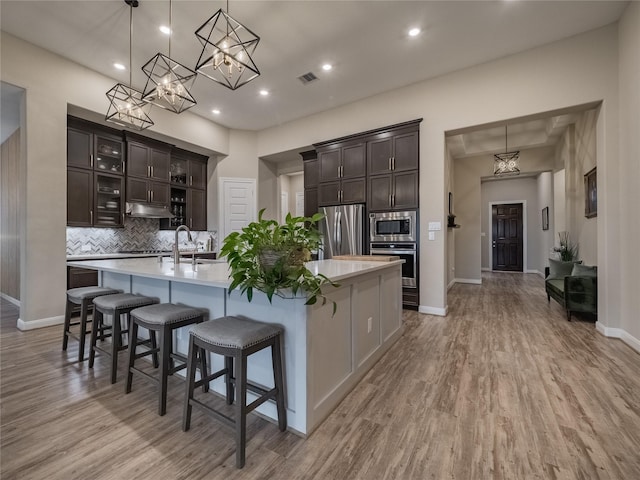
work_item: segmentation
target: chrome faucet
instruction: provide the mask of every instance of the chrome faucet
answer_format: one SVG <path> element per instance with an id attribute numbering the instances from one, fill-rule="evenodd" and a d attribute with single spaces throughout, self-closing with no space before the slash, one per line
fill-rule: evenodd
<path id="1" fill-rule="evenodd" d="M 178 237 L 179 231 L 184 230 L 188 233 L 188 241 L 193 242 L 190 230 L 186 225 L 181 225 L 176 228 L 175 232 L 175 236 L 173 252 L 173 256 L 174 264 L 180 264 L 180 257 L 178 245 Z"/>

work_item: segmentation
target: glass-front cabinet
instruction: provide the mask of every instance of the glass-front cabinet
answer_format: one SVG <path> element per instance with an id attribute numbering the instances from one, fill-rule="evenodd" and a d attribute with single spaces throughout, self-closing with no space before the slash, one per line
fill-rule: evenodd
<path id="1" fill-rule="evenodd" d="M 124 174 L 123 146 L 122 142 L 117 140 L 111 139 L 105 136 L 95 135 L 95 156 L 94 169 L 101 172 L 110 172 L 118 174 Z"/>
<path id="2" fill-rule="evenodd" d="M 93 220 L 94 226 L 103 226 L 120 227 L 124 225 L 124 177 L 115 175 L 95 173 L 95 209 L 96 213 Z"/>
<path id="3" fill-rule="evenodd" d="M 186 225 L 187 205 L 187 190 L 179 188 L 171 187 L 171 196 L 170 200 L 171 204 L 170 209 L 174 217 L 170 219 L 170 228 L 176 228 L 181 225 Z"/>

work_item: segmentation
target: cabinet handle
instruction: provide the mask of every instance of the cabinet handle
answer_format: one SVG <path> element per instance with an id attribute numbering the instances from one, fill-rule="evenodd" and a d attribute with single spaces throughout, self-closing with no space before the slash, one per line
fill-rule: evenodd
<path id="1" fill-rule="evenodd" d="M 154 197 L 154 192 L 152 189 L 150 192 L 150 198 L 153 203 Z"/>
<path id="2" fill-rule="evenodd" d="M 392 196 L 393 195 L 389 194 L 388 203 L 391 208 L 392 205 Z"/>
<path id="3" fill-rule="evenodd" d="M 93 168 L 94 164 L 94 155 L 92 154 L 90 154 L 90 167 Z"/>
<path id="4" fill-rule="evenodd" d="M 192 228 L 193 228 L 192 224 L 193 224 L 192 218 L 191 217 L 189 223 L 190 223 L 189 227 Z"/>
<path id="5" fill-rule="evenodd" d="M 124 175 L 125 171 L 125 165 L 124 160 L 123 162 L 121 162 L 122 172 Z"/>
<path id="6" fill-rule="evenodd" d="M 391 201 L 392 201 L 391 205 L 392 207 L 395 206 L 395 194 L 392 194 L 391 197 Z"/>
<path id="7" fill-rule="evenodd" d="M 122 218 L 122 224 L 126 223 L 125 222 L 125 214 L 123 213 L 121 214 Z"/>
<path id="8" fill-rule="evenodd" d="M 388 162 L 388 169 L 391 170 L 392 170 L 392 157 L 389 157 Z"/>
<path id="9" fill-rule="evenodd" d="M 392 157 L 392 170 L 396 171 L 395 170 L 395 157 Z"/>
<path id="10" fill-rule="evenodd" d="M 340 190 L 338 190 L 337 193 L 337 200 L 340 201 Z"/>
<path id="11" fill-rule="evenodd" d="M 345 177 L 344 176 L 344 165 L 343 165 L 339 168 L 341 168 L 341 178 Z"/>
<path id="12" fill-rule="evenodd" d="M 150 167 L 151 171 L 151 177 L 154 177 L 154 166 L 152 166 Z"/>
<path id="13" fill-rule="evenodd" d="M 90 223 L 93 224 L 93 210 L 90 210 Z"/>
<path id="14" fill-rule="evenodd" d="M 343 202 L 343 190 L 340 190 L 340 202 Z"/>
<path id="15" fill-rule="evenodd" d="M 340 178 L 340 166 L 338 166 L 337 169 L 337 178 Z"/>
<path id="16" fill-rule="evenodd" d="M 189 185 L 192 186 L 193 184 L 193 177 L 191 174 L 190 179 L 190 181 Z"/>

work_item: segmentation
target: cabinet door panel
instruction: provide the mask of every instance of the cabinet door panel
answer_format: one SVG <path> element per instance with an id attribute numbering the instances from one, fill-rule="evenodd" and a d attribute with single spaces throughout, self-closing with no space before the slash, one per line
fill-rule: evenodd
<path id="1" fill-rule="evenodd" d="M 128 142 L 127 147 L 127 174 L 130 176 L 134 176 L 146 178 L 148 177 L 149 156 L 149 151 L 148 147 L 132 142 Z"/>
<path id="2" fill-rule="evenodd" d="M 207 163 L 191 160 L 189 163 L 189 186 L 193 188 L 206 189 L 207 183 Z"/>
<path id="3" fill-rule="evenodd" d="M 123 227 L 124 202 L 122 200 L 124 197 L 124 177 L 116 174 L 101 174 L 97 172 L 94 175 L 95 186 L 94 189 L 95 201 L 94 226 L 98 226 Z"/>
<path id="4" fill-rule="evenodd" d="M 157 180 L 169 182 L 170 176 L 169 177 L 170 167 L 170 153 L 166 151 L 150 148 L 150 159 L 151 173 L 150 178 Z"/>
<path id="5" fill-rule="evenodd" d="M 124 174 L 124 165 L 123 160 L 124 156 L 123 149 L 123 142 L 116 138 L 113 138 L 109 136 L 95 135 L 94 137 L 95 149 L 95 157 L 94 166 L 96 171 L 107 172 L 118 174 Z"/>
<path id="6" fill-rule="evenodd" d="M 304 192 L 304 215 L 308 217 L 313 215 L 318 212 L 318 188 L 317 187 L 313 188 L 306 188 Z"/>
<path id="7" fill-rule="evenodd" d="M 91 168 L 91 156 L 93 152 L 93 135 L 87 132 L 71 128 L 67 128 L 67 165 L 82 168 Z"/>
<path id="8" fill-rule="evenodd" d="M 149 201 L 148 186 L 147 180 L 128 177 L 127 180 L 127 186 L 126 197 L 128 202 L 143 202 L 145 203 Z"/>
<path id="9" fill-rule="evenodd" d="M 306 160 L 303 162 L 304 174 L 304 182 L 305 188 L 312 188 L 317 187 L 319 179 L 319 170 L 318 159 L 314 160 Z"/>
<path id="10" fill-rule="evenodd" d="M 340 204 L 339 191 L 340 193 L 340 182 L 333 182 L 329 183 L 323 183 L 319 184 L 318 189 L 318 203 L 320 206 L 331 205 L 336 205 Z"/>
<path id="11" fill-rule="evenodd" d="M 407 172 L 405 173 L 396 173 L 393 177 L 393 184 L 394 197 L 393 208 L 401 210 L 408 209 L 418 208 L 418 172 Z"/>
<path id="12" fill-rule="evenodd" d="M 369 175 L 373 175 L 383 173 L 390 173 L 390 160 L 392 156 L 392 139 L 387 137 L 387 138 L 378 139 L 367 142 L 368 160 L 368 171 Z"/>
<path id="13" fill-rule="evenodd" d="M 150 198 L 150 203 L 157 205 L 165 206 L 169 209 L 170 201 L 170 186 L 168 183 L 160 182 L 149 182 Z"/>
<path id="14" fill-rule="evenodd" d="M 358 177 L 364 177 L 366 174 L 366 145 L 364 142 L 359 144 L 347 146 L 342 148 L 342 179 Z"/>
<path id="15" fill-rule="evenodd" d="M 203 231 L 207 230 L 206 205 L 206 191 L 197 189 L 189 189 L 187 193 L 187 207 L 189 211 L 189 228 L 198 231 Z"/>
<path id="16" fill-rule="evenodd" d="M 389 210 L 391 206 L 390 203 L 390 196 L 392 192 L 392 174 L 387 175 L 382 175 L 371 177 L 369 177 L 369 199 L 368 206 L 370 211 L 379 210 Z"/>
<path id="17" fill-rule="evenodd" d="M 394 150 L 394 171 L 417 170 L 419 166 L 419 138 L 418 131 L 404 134 L 393 136 Z"/>
<path id="18" fill-rule="evenodd" d="M 341 202 L 342 204 L 357 203 L 366 203 L 366 179 L 363 177 L 358 179 L 342 180 L 342 189 Z"/>
<path id="19" fill-rule="evenodd" d="M 94 188 L 93 179 L 93 173 L 89 170 L 85 170 L 69 168 L 67 171 L 67 225 L 72 226 L 92 226 L 93 192 Z"/>
<path id="20" fill-rule="evenodd" d="M 334 149 L 324 152 L 320 152 L 318 156 L 319 170 L 320 177 L 319 182 L 335 181 L 339 178 L 340 156 L 340 149 Z"/>

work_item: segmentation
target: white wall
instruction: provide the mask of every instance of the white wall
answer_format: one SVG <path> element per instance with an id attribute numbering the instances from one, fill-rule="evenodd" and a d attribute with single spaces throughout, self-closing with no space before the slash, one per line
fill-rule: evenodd
<path id="1" fill-rule="evenodd" d="M 603 241 L 598 243 L 598 258 L 601 259 L 610 250 L 619 249 L 624 260 L 620 265 L 620 318 L 613 318 L 600 315 L 599 322 L 607 326 L 621 329 L 623 337 L 628 342 L 636 341 L 635 347 L 640 350 L 640 295 L 638 295 L 638 272 L 640 272 L 640 256 L 638 252 L 638 240 L 640 236 L 640 164 L 640 80 L 640 2 L 630 2 L 620 23 L 619 34 L 619 74 L 620 106 L 619 139 L 620 143 L 619 162 L 619 215 L 614 222 L 607 222 L 606 228 L 616 229 Z M 599 159 L 598 168 L 598 185 L 602 181 Z M 599 224 L 603 220 L 599 204 Z M 608 300 L 599 295 L 599 301 Z M 599 188 L 599 201 L 602 192 Z"/>
<path id="2" fill-rule="evenodd" d="M 538 264 L 536 269 L 539 273 L 544 274 L 544 267 L 549 265 L 548 259 L 550 251 L 554 244 L 554 222 L 553 218 L 554 206 L 554 176 L 552 172 L 542 172 L 537 178 L 538 220 L 538 225 L 536 229 L 539 234 Z M 548 206 L 549 226 L 548 230 L 542 230 L 542 209 Z"/>
<path id="3" fill-rule="evenodd" d="M 618 157 L 617 26 L 612 25 L 600 29 L 495 61 L 389 92 L 259 132 L 258 137 L 258 154 L 267 155 L 366 130 L 418 118 L 424 119 L 420 126 L 420 224 L 426 226 L 430 220 L 446 224 L 447 198 L 445 167 L 445 132 L 451 130 L 602 100 L 606 100 L 599 119 L 598 138 L 598 159 L 602 158 L 605 164 L 598 166 L 606 171 L 599 186 L 601 197 L 606 197 L 608 191 L 617 189 L 617 184 L 606 177 L 607 161 Z M 436 234 L 436 241 L 428 241 L 422 235 L 420 268 L 421 274 L 420 299 L 422 311 L 442 314 L 446 313 L 446 233 L 445 229 Z"/>
<path id="4" fill-rule="evenodd" d="M 554 173 L 553 178 L 553 206 L 554 204 L 552 219 L 550 217 L 550 231 L 553 232 L 553 245 L 559 245 L 557 233 L 563 231 L 567 231 L 566 220 L 566 210 L 565 206 L 566 202 L 565 187 L 565 171 L 564 168 Z"/>

